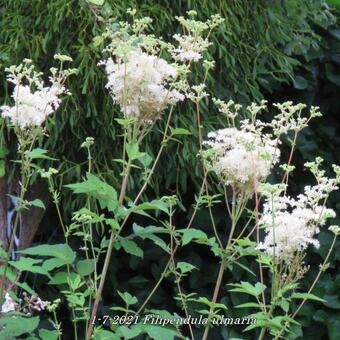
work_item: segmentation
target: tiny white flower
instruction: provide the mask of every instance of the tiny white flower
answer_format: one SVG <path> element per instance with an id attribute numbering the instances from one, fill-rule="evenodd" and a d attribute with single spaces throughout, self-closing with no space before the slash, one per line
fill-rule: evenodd
<path id="1" fill-rule="evenodd" d="M 18 304 L 12 299 L 8 293 L 6 293 L 5 297 L 5 301 L 3 303 L 1 307 L 1 312 L 3 313 L 7 313 L 13 311 L 15 311 L 18 306 Z"/>

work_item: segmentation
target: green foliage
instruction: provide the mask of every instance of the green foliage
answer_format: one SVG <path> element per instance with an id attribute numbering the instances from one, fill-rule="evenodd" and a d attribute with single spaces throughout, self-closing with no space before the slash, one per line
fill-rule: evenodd
<path id="1" fill-rule="evenodd" d="M 190 229 L 178 230 L 177 232 L 181 233 L 183 236 L 182 240 L 182 244 L 183 246 L 189 244 L 192 240 L 201 241 L 207 240 L 207 236 L 203 231 L 191 228 Z"/>
<path id="2" fill-rule="evenodd" d="M 312 300 L 321 302 L 325 302 L 325 300 L 320 298 L 317 296 L 313 294 L 309 293 L 295 293 L 291 295 L 292 300 L 293 299 L 301 299 Z"/>
<path id="3" fill-rule="evenodd" d="M 25 334 L 33 332 L 38 326 L 39 322 L 39 317 L 27 317 L 18 315 L 14 317 L 16 318 L 10 317 L 6 317 L 0 318 L 0 335 L 2 339 L 12 339 L 16 337 L 21 336 Z"/>
<path id="4" fill-rule="evenodd" d="M 72 250 L 69 245 L 65 244 L 58 244 L 54 245 L 40 245 L 29 248 L 19 251 L 21 254 L 53 257 L 62 260 L 66 264 L 72 264 L 75 259 L 75 254 Z"/>
<path id="5" fill-rule="evenodd" d="M 253 285 L 248 282 L 242 282 L 239 284 L 228 284 L 236 288 L 230 289 L 231 292 L 239 292 L 251 295 L 255 297 L 261 296 L 260 295 L 264 291 L 266 287 L 260 283 L 258 282 L 254 285 Z"/>
<path id="6" fill-rule="evenodd" d="M 83 276 L 86 276 L 94 272 L 95 268 L 95 260 L 93 259 L 87 259 L 85 260 L 81 260 L 77 262 L 76 267 L 78 273 Z"/>
<path id="7" fill-rule="evenodd" d="M 332 13 L 336 16 L 337 23 L 330 25 L 326 22 L 317 28 L 317 32 L 323 36 L 319 44 L 306 51 L 303 57 L 301 66 L 296 70 L 296 76 L 302 77 L 307 83 L 307 87 L 303 90 L 296 91 L 296 89 L 284 87 L 276 93 L 275 99 L 283 100 L 288 97 L 298 101 L 302 101 L 309 104 L 319 105 L 323 114 L 322 121 L 312 124 L 309 129 L 303 132 L 298 142 L 296 158 L 303 162 L 311 160 L 316 153 L 325 159 L 325 166 L 330 167 L 331 162 L 339 164 L 340 160 L 338 151 L 340 143 L 339 132 L 339 103 L 338 98 L 339 88 L 338 77 L 340 45 L 340 40 L 338 23 L 340 17 L 338 9 Z M 301 317 L 296 318 L 304 323 L 301 332 L 305 338 L 311 337 L 318 339 L 325 337 L 336 340 L 336 334 L 339 330 L 340 315 L 327 305 L 318 302 L 308 301 L 301 311 Z M 339 265 L 339 251 L 336 251 L 329 264 L 328 274 L 323 274 L 315 288 L 314 294 L 326 301 L 328 295 L 334 295 L 335 291 L 339 291 L 340 283 L 336 269 Z M 314 251 L 305 261 L 309 261 L 314 258 L 324 258 L 332 242 L 332 236 L 327 230 L 322 230 L 318 238 L 321 245 L 318 251 Z M 316 277 L 318 268 L 311 268 L 301 289 L 308 292 L 308 285 Z M 339 193 L 330 196 L 330 206 L 339 213 Z M 297 191 L 306 184 L 302 179 L 303 175 L 299 174 L 296 178 L 292 178 Z M 338 239 L 334 248 L 339 249 L 340 243 Z M 333 4 L 335 2 L 327 1 Z"/>
<path id="8" fill-rule="evenodd" d="M 142 249 L 138 247 L 138 246 L 134 241 L 126 239 L 121 239 L 118 244 L 120 244 L 125 251 L 126 252 L 132 255 L 143 258 L 143 253 Z"/>
<path id="9" fill-rule="evenodd" d="M 86 178 L 83 182 L 72 184 L 64 185 L 70 189 L 76 194 L 86 194 L 90 197 L 97 199 L 100 205 L 101 209 L 106 208 L 113 212 L 115 211 L 118 205 L 117 197 L 117 193 L 115 189 L 111 186 L 104 182 L 94 175 L 90 173 L 87 173 Z"/>

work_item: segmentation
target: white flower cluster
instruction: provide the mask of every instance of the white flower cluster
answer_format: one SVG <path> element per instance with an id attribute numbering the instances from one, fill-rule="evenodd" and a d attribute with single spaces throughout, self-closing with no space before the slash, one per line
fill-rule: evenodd
<path id="1" fill-rule="evenodd" d="M 228 128 L 208 133 L 209 140 L 203 143 L 211 148 L 203 153 L 209 170 L 214 171 L 221 180 L 227 185 L 232 185 L 238 188 L 242 188 L 249 192 L 253 191 L 255 181 L 261 182 L 267 178 L 272 168 L 279 160 L 280 152 L 277 146 L 277 141 L 273 140 L 267 135 L 259 135 L 246 129 Z"/>
<path id="2" fill-rule="evenodd" d="M 177 34 L 173 35 L 173 39 L 177 42 L 178 46 L 171 51 L 173 57 L 176 61 L 185 63 L 186 62 L 190 63 L 199 61 L 203 56 L 203 54 L 211 44 L 209 41 L 209 37 L 212 30 L 214 28 L 221 24 L 224 20 L 218 15 L 214 15 L 209 19 L 205 22 L 193 19 L 198 15 L 194 10 L 187 12 L 188 18 L 181 16 L 176 18 L 179 22 L 183 28 L 183 30 L 187 34 Z"/>
<path id="3" fill-rule="evenodd" d="M 292 101 L 286 101 L 288 102 L 272 104 L 279 109 L 280 113 L 275 116 L 270 125 L 274 130 L 276 135 L 285 134 L 290 130 L 298 132 L 307 126 L 311 119 L 322 116 L 319 110 L 319 107 L 312 106 L 309 112 L 309 116 L 302 116 L 302 112 L 306 107 L 306 105 L 301 103 L 294 105 Z"/>
<path id="4" fill-rule="evenodd" d="M 125 59 L 119 58 L 115 61 L 111 58 L 102 63 L 105 65 L 108 78 L 108 82 L 106 86 L 110 91 L 114 102 L 119 104 L 125 117 L 136 117 L 145 122 L 152 122 L 159 117 L 162 112 L 169 104 L 173 104 L 184 99 L 184 95 L 175 89 L 169 89 L 169 82 L 175 79 L 177 75 L 177 71 L 175 67 L 169 64 L 163 59 L 154 55 L 150 55 L 138 49 L 129 52 Z"/>
<path id="5" fill-rule="evenodd" d="M 177 48 L 173 49 L 172 54 L 173 58 L 177 61 L 184 62 L 198 62 L 202 57 L 202 53 L 212 44 L 208 40 L 201 37 L 196 37 L 188 35 L 183 35 L 175 34 L 173 37 L 178 43 L 179 46 Z"/>
<path id="6" fill-rule="evenodd" d="M 10 312 L 15 311 L 18 309 L 18 305 L 12 298 L 8 293 L 6 293 L 4 302 L 3 303 L 1 307 L 1 313 L 6 313 Z"/>
<path id="7" fill-rule="evenodd" d="M 328 185 L 319 184 L 313 187 L 309 186 L 305 187 L 304 194 L 299 195 L 297 199 L 293 199 L 287 196 L 275 196 L 268 199 L 264 206 L 264 210 L 259 224 L 266 227 L 266 235 L 264 241 L 259 244 L 258 249 L 264 250 L 265 253 L 287 263 L 292 261 L 297 253 L 305 251 L 310 244 L 317 248 L 319 247 L 319 241 L 314 237 L 319 231 L 319 226 L 324 225 L 327 219 L 336 217 L 334 211 L 318 204 L 319 201 L 325 199 L 329 192 L 337 189 L 336 180 L 328 179 L 333 183 L 331 189 L 328 182 Z"/>
<path id="8" fill-rule="evenodd" d="M 23 64 L 6 69 L 9 74 L 7 78 L 9 82 L 13 83 L 15 86 L 11 96 L 14 101 L 14 106 L 3 106 L 0 108 L 2 117 L 6 117 L 10 119 L 11 123 L 17 126 L 21 129 L 25 129 L 33 127 L 40 127 L 49 115 L 53 114 L 59 107 L 61 102 L 60 96 L 65 93 L 68 93 L 63 83 L 67 76 L 73 72 L 60 71 L 59 73 L 56 69 L 51 69 L 52 75 L 49 79 L 52 86 L 45 86 L 41 78 L 41 73 L 36 72 L 33 65 L 31 65 L 31 60 L 25 59 Z M 70 58 L 65 56 L 56 55 L 56 59 L 60 59 L 60 57 L 69 58 L 62 61 L 69 61 Z"/>
<path id="9" fill-rule="evenodd" d="M 40 83 L 37 91 L 33 91 L 29 85 L 16 85 L 12 94 L 12 97 L 14 101 L 14 106 L 2 106 L 1 108 L 3 117 L 8 117 L 14 125 L 18 125 L 22 129 L 28 128 L 34 126 L 41 126 L 49 115 L 50 115 L 56 111 L 60 105 L 61 101 L 59 97 L 65 90 L 65 89 L 54 84 L 50 87 L 44 87 Z"/>
<path id="10" fill-rule="evenodd" d="M 262 183 L 266 180 L 273 166 L 279 162 L 280 154 L 279 146 L 280 142 L 279 138 L 290 131 L 298 132 L 305 127 L 312 118 L 317 117 L 321 115 L 317 107 L 311 107 L 308 117 L 302 116 L 302 112 L 305 107 L 304 103 L 295 105 L 291 102 L 287 102 L 280 104 L 274 104 L 280 111 L 271 122 L 263 122 L 257 118 L 263 111 L 267 109 L 267 100 L 262 100 L 259 104 L 253 103 L 246 107 L 246 111 L 242 110 L 242 106 L 231 100 L 226 103 L 221 100 L 213 98 L 213 100 L 219 110 L 227 119 L 228 128 L 215 131 L 208 134 L 209 140 L 203 143 L 211 148 L 201 153 L 209 170 L 214 171 L 223 182 L 227 185 L 231 185 L 235 188 L 242 190 L 247 194 L 252 194 L 255 182 Z M 248 118 L 238 121 L 241 114 L 245 113 Z M 292 171 L 292 165 L 288 170 Z M 325 185 L 325 181 L 319 184 Z M 323 179 L 326 181 L 330 179 Z"/>
<path id="11" fill-rule="evenodd" d="M 1 313 L 7 313 L 9 312 L 21 310 L 28 315 L 30 315 L 34 312 L 40 312 L 46 309 L 46 307 L 50 304 L 46 301 L 42 301 L 40 297 L 36 296 L 31 296 L 29 297 L 25 291 L 23 294 L 24 299 L 20 301 L 22 305 L 21 307 L 16 301 L 15 303 L 14 299 L 8 294 L 10 293 L 6 293 L 4 301 L 1 307 Z M 23 305 L 22 303 L 23 301 L 24 303 Z"/>

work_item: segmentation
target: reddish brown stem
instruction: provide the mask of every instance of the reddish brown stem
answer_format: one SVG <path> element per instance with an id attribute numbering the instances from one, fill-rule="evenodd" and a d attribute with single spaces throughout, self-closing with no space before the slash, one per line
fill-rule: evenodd
<path id="1" fill-rule="evenodd" d="M 254 183 L 255 199 L 255 206 L 256 230 L 256 241 L 258 245 L 260 241 L 259 224 L 259 198 L 257 188 L 257 182 Z M 259 266 L 260 278 L 262 286 L 264 286 L 264 282 L 263 269 L 261 264 L 259 260 Z M 265 309 L 266 304 L 264 290 L 262 290 L 262 301 Z"/>

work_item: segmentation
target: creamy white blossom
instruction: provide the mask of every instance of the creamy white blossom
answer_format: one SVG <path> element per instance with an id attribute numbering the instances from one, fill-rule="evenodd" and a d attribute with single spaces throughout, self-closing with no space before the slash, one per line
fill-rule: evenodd
<path id="1" fill-rule="evenodd" d="M 5 301 L 3 303 L 1 307 L 1 313 L 7 313 L 13 311 L 15 311 L 17 309 L 18 305 L 10 296 L 9 293 L 6 293 L 5 297 Z"/>
<path id="2" fill-rule="evenodd" d="M 319 242 L 314 236 L 320 232 L 319 227 L 324 225 L 327 219 L 336 217 L 334 211 L 317 203 L 324 198 L 325 193 L 328 189 L 319 185 L 312 187 L 306 187 L 304 194 L 299 195 L 297 199 L 293 199 L 288 196 L 268 198 L 266 203 L 264 204 L 263 213 L 261 218 L 259 224 L 265 227 L 266 235 L 263 242 L 259 244 L 258 249 L 264 250 L 267 254 L 287 263 L 291 262 L 297 253 L 305 251 L 309 245 L 319 248 Z"/>
<path id="3" fill-rule="evenodd" d="M 11 96 L 14 102 L 14 106 L 2 106 L 0 109 L 2 117 L 9 118 L 10 122 L 21 129 L 25 129 L 35 127 L 39 127 L 45 122 L 46 118 L 55 112 L 59 108 L 61 101 L 60 96 L 65 93 L 69 94 L 63 84 L 65 80 L 70 74 L 75 73 L 75 69 L 59 70 L 52 68 L 51 70 L 52 76 L 49 78 L 51 85 L 46 87 L 41 79 L 41 73 L 35 71 L 34 65 L 31 65 L 31 60 L 26 59 L 18 66 L 12 66 L 5 70 L 9 73 L 6 79 L 15 86 Z M 73 60 L 66 56 L 56 55 L 55 59 L 66 58 L 63 62 Z"/>
<path id="4" fill-rule="evenodd" d="M 203 37 L 197 37 L 189 35 L 182 35 L 176 34 L 172 37 L 178 42 L 178 47 L 172 50 L 172 55 L 175 60 L 182 62 L 195 62 L 199 61 L 202 57 L 202 53 L 209 47 L 211 43 L 206 39 L 201 38 Z"/>
<path id="5" fill-rule="evenodd" d="M 22 129 L 34 126 L 41 126 L 49 115 L 53 114 L 60 106 L 61 100 L 59 97 L 65 90 L 65 88 L 54 83 L 51 87 L 43 87 L 33 92 L 29 85 L 16 85 L 11 97 L 13 98 L 15 104 L 12 106 L 1 106 L 1 113 L 3 117 L 8 117 L 13 124 L 17 125 Z"/>
<path id="6" fill-rule="evenodd" d="M 208 140 L 203 143 L 211 148 L 203 153 L 208 169 L 214 171 L 221 180 L 227 185 L 232 185 L 238 188 L 243 188 L 249 191 L 253 190 L 255 181 L 261 182 L 267 178 L 272 168 L 279 160 L 280 152 L 277 146 L 277 142 L 264 135 L 258 135 L 245 129 L 227 128 L 208 133 Z"/>
<path id="7" fill-rule="evenodd" d="M 177 70 L 165 60 L 157 56 L 148 54 L 138 49 L 129 52 L 125 58 L 117 58 L 117 61 L 110 58 L 103 62 L 105 66 L 108 78 L 106 87 L 109 89 L 114 102 L 120 105 L 121 110 L 126 117 L 136 117 L 145 122 L 153 121 L 158 118 L 162 112 L 169 104 L 173 104 L 184 99 L 183 95 L 175 89 L 170 89 L 169 82 L 173 81 L 177 75 Z"/>
<path id="8" fill-rule="evenodd" d="M 308 126 L 308 124 L 312 118 L 319 117 L 321 116 L 321 114 L 318 107 L 312 106 L 309 111 L 309 116 L 302 116 L 303 111 L 306 107 L 306 105 L 301 103 L 294 105 L 292 101 L 286 101 L 288 102 L 272 104 L 278 108 L 280 112 L 275 117 L 271 122 L 270 125 L 273 128 L 276 135 L 286 134 L 290 130 L 298 132 L 304 128 Z"/>
<path id="9" fill-rule="evenodd" d="M 184 34 L 177 34 L 173 35 L 173 39 L 177 42 L 177 47 L 174 47 L 171 52 L 174 59 L 179 62 L 196 62 L 203 58 L 203 53 L 211 44 L 209 41 L 210 34 L 213 28 L 214 28 L 221 24 L 224 20 L 218 15 L 213 15 L 205 22 L 194 19 L 198 14 L 194 11 L 187 11 L 188 18 L 182 16 L 176 17 L 176 18 L 183 28 Z"/>

